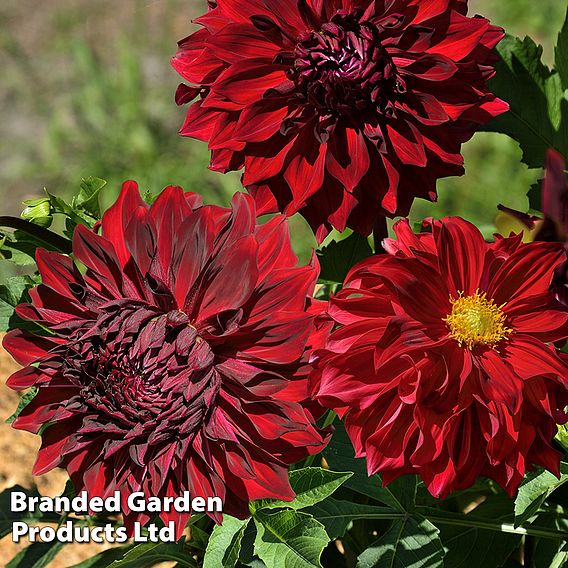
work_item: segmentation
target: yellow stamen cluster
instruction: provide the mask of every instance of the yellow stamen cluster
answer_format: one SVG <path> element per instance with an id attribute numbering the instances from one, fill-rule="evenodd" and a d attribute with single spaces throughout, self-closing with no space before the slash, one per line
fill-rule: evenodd
<path id="1" fill-rule="evenodd" d="M 473 296 L 464 296 L 462 291 L 457 299 L 450 298 L 452 309 L 451 314 L 443 320 L 449 327 L 451 337 L 457 341 L 460 346 L 464 344 L 470 349 L 477 345 L 489 346 L 494 349 L 498 343 L 507 338 L 513 330 L 506 326 L 506 315 L 502 310 L 503 306 L 497 306 L 493 300 L 488 300 L 485 293 L 480 293 L 478 289 Z"/>

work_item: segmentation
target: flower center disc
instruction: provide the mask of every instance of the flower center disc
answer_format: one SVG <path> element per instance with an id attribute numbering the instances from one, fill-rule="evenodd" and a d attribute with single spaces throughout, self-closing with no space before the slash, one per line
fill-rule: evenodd
<path id="1" fill-rule="evenodd" d="M 402 82 L 397 78 L 396 69 L 390 56 L 382 45 L 378 36 L 378 30 L 369 24 L 359 22 L 358 15 L 339 12 L 317 32 L 311 32 L 302 38 L 296 47 L 294 67 L 289 71 L 290 78 L 294 80 L 305 103 L 309 104 L 321 115 L 347 115 L 356 112 L 392 112 L 392 92 L 403 90 Z"/>
<path id="2" fill-rule="evenodd" d="M 451 299 L 452 311 L 450 315 L 443 320 L 449 327 L 451 337 L 461 345 L 465 343 L 470 350 L 477 345 L 489 346 L 493 348 L 501 341 L 507 338 L 513 330 L 505 326 L 506 320 L 506 314 L 492 300 L 488 300 L 485 293 L 476 292 L 473 296 L 464 296 L 461 291 L 458 299 Z"/>

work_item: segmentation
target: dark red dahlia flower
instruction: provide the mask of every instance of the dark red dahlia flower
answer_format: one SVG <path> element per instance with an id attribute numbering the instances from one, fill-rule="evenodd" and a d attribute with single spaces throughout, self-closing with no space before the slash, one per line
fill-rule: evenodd
<path id="1" fill-rule="evenodd" d="M 263 225 L 256 225 L 254 201 L 248 195 L 236 194 L 231 209 L 201 205 L 201 197 L 169 186 L 150 207 L 141 200 L 136 183 L 127 182 L 116 204 L 103 217 L 100 236 L 80 225 L 75 232 L 72 250 L 78 266 L 67 256 L 40 250 L 36 256 L 43 283 L 31 291 L 32 303 L 17 307 L 21 318 L 39 323 L 49 334 L 40 336 L 17 330 L 6 335 L 4 346 L 24 368 L 10 377 L 8 385 L 16 390 L 36 386 L 38 393 L 13 424 L 16 428 L 37 432 L 48 424 L 33 472 L 38 475 L 58 466 L 68 470 L 77 492 L 86 489 L 90 496 L 106 496 L 119 489 L 123 496 L 141 490 L 148 496 L 177 496 L 187 489 L 193 497 L 221 497 L 226 513 L 243 518 L 249 514 L 248 502 L 261 498 L 292 499 L 294 495 L 288 481 L 287 466 L 323 449 L 326 435 L 315 428 L 312 415 L 300 402 L 307 398 L 306 346 L 319 344 L 321 332 L 315 333 L 313 318 L 323 307 L 310 297 L 318 275 L 317 261 L 300 269 L 290 246 L 287 224 L 282 215 Z M 162 513 L 163 520 L 176 520 L 179 536 L 189 514 Z M 148 516 L 125 510 L 125 523 L 130 527 L 135 520 L 147 522 Z"/>
<path id="2" fill-rule="evenodd" d="M 504 34 L 482 17 L 467 18 L 467 0 L 251 0 L 245 3 L 237 0 L 217 0 L 209 12 L 196 20 L 203 28 L 181 41 L 172 65 L 191 86 L 181 85 L 175 98 L 180 105 L 199 99 L 191 105 L 180 134 L 209 142 L 212 153 L 211 169 L 222 172 L 244 168 L 243 182 L 257 202 L 260 212 L 302 213 L 321 240 L 332 226 L 341 231 L 347 226 L 367 235 L 378 215 L 406 214 L 414 198 L 436 199 L 436 179 L 463 173 L 461 146 L 481 124 L 506 111 L 509 107 L 487 90 L 486 81 L 494 74 L 492 50 Z"/>
<path id="3" fill-rule="evenodd" d="M 355 266 L 346 279 L 345 288 L 330 300 L 329 314 L 340 327 L 331 335 L 325 349 L 316 354 L 317 368 L 311 377 L 313 394 L 321 404 L 336 409 L 343 418 L 358 457 L 366 456 L 369 475 L 380 472 L 385 484 L 404 474 L 419 473 L 432 495 L 445 498 L 452 490 L 469 487 L 480 475 L 492 478 L 512 495 L 527 470 L 538 464 L 559 475 L 560 453 L 551 447 L 558 423 L 568 422 L 564 409 L 568 402 L 568 359 L 551 344 L 568 336 L 568 311 L 549 290 L 555 268 L 567 258 L 562 246 L 554 243 L 522 243 L 520 236 L 498 238 L 495 244 L 486 243 L 478 229 L 458 217 L 428 222 L 433 232 L 414 235 L 405 219 L 394 226 L 399 240 L 384 242 L 388 254 L 372 257 Z"/>
<path id="4" fill-rule="evenodd" d="M 563 156 L 551 148 L 547 153 L 545 178 L 542 184 L 542 203 L 541 208 L 544 215 L 543 219 L 499 205 L 499 209 L 521 221 L 531 232 L 535 241 L 552 242 L 563 242 L 568 252 L 568 181 L 566 175 L 566 164 Z M 568 262 L 564 262 L 556 271 L 552 284 L 552 288 L 564 305 L 568 306 Z"/>

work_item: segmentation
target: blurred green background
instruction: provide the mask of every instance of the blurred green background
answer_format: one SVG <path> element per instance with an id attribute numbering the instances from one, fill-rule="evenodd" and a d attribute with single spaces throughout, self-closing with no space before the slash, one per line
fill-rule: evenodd
<path id="1" fill-rule="evenodd" d="M 207 145 L 177 136 L 185 110 L 176 107 L 172 99 L 179 79 L 169 65 L 169 58 L 176 50 L 176 41 L 194 30 L 189 20 L 205 10 L 206 0 L 23 0 L 2 0 L 0 7 L 0 187 L 1 214 L 19 214 L 22 200 L 39 196 L 45 185 L 51 192 L 65 196 L 75 192 L 82 177 L 93 175 L 109 180 L 104 201 L 110 204 L 124 179 L 137 179 L 143 188 L 156 192 L 171 182 L 204 194 L 207 202 L 228 203 L 232 193 L 240 188 L 238 174 L 223 175 L 209 172 Z M 481 133 L 465 146 L 466 177 L 440 181 L 438 205 L 418 201 L 412 212 L 413 219 L 457 213 L 477 223 L 483 230 L 491 232 L 498 202 L 526 211 L 526 192 L 542 172 L 529 170 L 520 163 L 520 151 L 514 142 L 501 135 Z M 470 12 L 485 15 L 514 35 L 530 35 L 545 46 L 545 58 L 550 61 L 556 36 L 562 25 L 568 3 L 563 0 L 540 0 L 536 6 L 533 0 L 470 0 Z M 302 219 L 294 219 L 296 247 L 304 260 L 315 243 Z"/>

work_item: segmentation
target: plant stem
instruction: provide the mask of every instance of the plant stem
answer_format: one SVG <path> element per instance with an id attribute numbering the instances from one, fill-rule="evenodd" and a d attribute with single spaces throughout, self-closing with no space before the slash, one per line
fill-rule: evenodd
<path id="1" fill-rule="evenodd" d="M 381 254 L 385 252 L 384 248 L 382 247 L 382 243 L 383 239 L 387 238 L 388 234 L 387 221 L 385 216 L 379 216 L 376 220 L 373 227 L 373 236 L 374 242 L 375 254 Z"/>
<path id="2" fill-rule="evenodd" d="M 515 527 L 513 524 L 503 523 L 481 519 L 472 518 L 467 515 L 462 515 L 454 513 L 450 516 L 431 514 L 428 512 L 425 516 L 434 524 L 443 524 L 457 526 L 476 528 L 484 530 L 489 530 L 497 532 L 502 532 L 510 534 L 525 535 L 550 539 L 568 540 L 568 532 L 554 530 L 537 526 Z"/>
<path id="3" fill-rule="evenodd" d="M 331 410 L 329 410 L 325 418 L 324 422 L 322 426 L 322 430 L 332 425 L 335 420 L 337 416 L 335 412 Z"/>
<path id="4" fill-rule="evenodd" d="M 48 244 L 54 249 L 63 253 L 68 254 L 72 252 L 72 245 L 71 241 L 49 230 L 23 219 L 17 217 L 5 216 L 0 216 L 0 226 L 17 230 L 24 232 Z"/>

